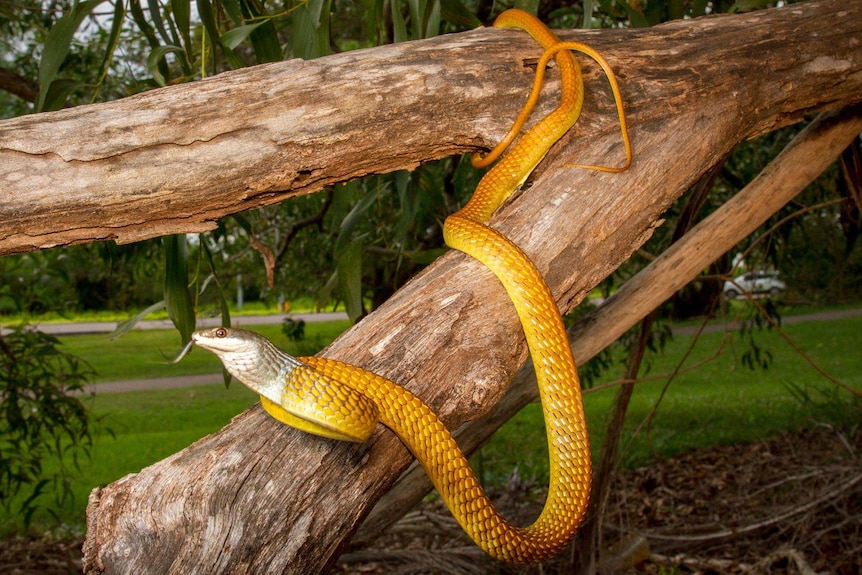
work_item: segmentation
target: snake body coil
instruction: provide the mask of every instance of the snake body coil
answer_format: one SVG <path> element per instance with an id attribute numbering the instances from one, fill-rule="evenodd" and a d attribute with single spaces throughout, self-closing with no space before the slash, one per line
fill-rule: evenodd
<path id="1" fill-rule="evenodd" d="M 218 327 L 193 334 L 195 343 L 218 354 L 229 372 L 260 394 L 263 407 L 276 419 L 314 433 L 354 441 L 365 441 L 378 421 L 396 433 L 424 467 L 457 521 L 476 543 L 495 558 L 514 563 L 536 563 L 554 556 L 567 545 L 582 521 L 589 497 L 591 474 L 590 450 L 577 373 L 560 314 L 546 283 L 530 259 L 506 237 L 486 225 L 493 212 L 525 180 L 553 144 L 576 122 L 584 96 L 580 70 L 570 52 L 557 49 L 554 56 L 562 78 L 561 103 L 557 109 L 524 134 L 498 164 L 484 176 L 468 205 L 445 220 L 444 234 L 447 244 L 474 257 L 493 271 L 510 295 L 522 323 L 535 368 L 545 417 L 550 456 L 550 484 L 546 505 L 537 520 L 525 529 L 511 525 L 494 509 L 453 437 L 429 407 L 402 387 L 366 370 L 325 358 L 313 357 L 293 359 L 253 332 Z M 561 41 L 535 18 L 514 9 L 501 14 L 494 26 L 526 28 L 547 52 L 538 69 L 536 84 L 523 114 L 525 118 L 538 95 L 544 63 Z"/>

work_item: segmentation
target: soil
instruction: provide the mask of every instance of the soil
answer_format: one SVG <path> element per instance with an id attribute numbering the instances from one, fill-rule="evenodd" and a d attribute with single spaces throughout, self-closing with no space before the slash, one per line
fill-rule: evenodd
<path id="1" fill-rule="evenodd" d="M 597 559 L 600 573 L 690 574 L 818 574 L 862 575 L 862 427 L 841 431 L 824 426 L 795 433 L 787 433 L 753 444 L 702 449 L 618 475 L 603 520 L 603 554 Z M 430 501 L 405 516 L 372 546 L 343 554 L 334 572 L 341 574 L 548 574 L 565 573 L 560 560 L 534 567 L 510 567 L 492 561 L 469 541 L 439 501 Z M 0 541 L 0 573 L 11 575 L 53 575 L 81 573 L 81 538 L 16 537 Z M 496 494 L 496 503 L 515 523 L 526 523 L 538 513 L 544 497 L 543 490 L 514 476 L 506 489 Z"/>

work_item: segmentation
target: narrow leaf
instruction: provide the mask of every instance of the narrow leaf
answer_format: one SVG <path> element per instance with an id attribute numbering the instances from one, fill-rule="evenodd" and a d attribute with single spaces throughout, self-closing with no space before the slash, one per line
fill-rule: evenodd
<path id="1" fill-rule="evenodd" d="M 188 266 L 185 235 L 171 235 L 163 238 L 163 245 L 165 260 L 165 271 L 164 298 L 169 317 L 181 336 L 182 344 L 185 345 L 190 339 L 195 327 L 195 317 L 194 308 L 189 288 Z"/>
<path id="2" fill-rule="evenodd" d="M 160 68 L 160 63 L 167 53 L 183 53 L 183 49 L 177 46 L 169 45 L 165 46 L 158 46 L 151 51 L 147 59 L 147 68 L 156 83 L 160 86 L 166 86 L 166 80 Z"/>
<path id="3" fill-rule="evenodd" d="M 298 8 L 294 13 L 293 34 L 291 40 L 291 48 L 295 56 L 304 59 L 311 59 L 327 55 L 329 51 L 330 39 L 330 29 L 329 25 L 331 0 L 309 0 L 305 4 Z"/>
<path id="4" fill-rule="evenodd" d="M 240 25 L 244 22 L 240 5 L 239 0 L 222 0 L 222 6 L 234 25 Z"/>
<path id="5" fill-rule="evenodd" d="M 193 45 L 191 33 L 190 8 L 191 4 L 190 0 L 171 0 L 171 8 L 176 26 L 183 41 L 183 46 L 185 50 L 185 57 L 188 62 L 194 61 Z"/>
<path id="6" fill-rule="evenodd" d="M 360 241 L 353 241 L 340 255 L 336 264 L 340 291 L 345 304 L 346 311 L 350 319 L 354 323 L 360 319 L 363 313 L 361 281 L 361 270 L 364 247 Z"/>
<path id="7" fill-rule="evenodd" d="M 159 33 L 164 43 L 171 44 L 172 40 L 168 33 L 163 20 L 161 10 L 161 6 L 158 0 L 148 0 L 148 6 L 151 18 L 156 29 Z"/>
<path id="8" fill-rule="evenodd" d="M 66 79 L 55 79 L 45 91 L 44 100 L 40 111 L 52 111 L 62 109 L 69 95 L 84 84 L 76 80 Z M 40 97 L 42 94 L 42 90 L 40 90 Z"/>
<path id="9" fill-rule="evenodd" d="M 239 26 L 227 31 L 219 37 L 219 42 L 226 48 L 232 50 L 244 42 L 254 30 L 267 22 L 262 20 L 261 22 Z"/>
<path id="10" fill-rule="evenodd" d="M 210 41 L 214 55 L 220 45 L 220 35 L 212 7 L 212 3 L 208 0 L 196 0 L 198 13 L 202 23 Z"/>
<path id="11" fill-rule="evenodd" d="M 137 314 L 133 317 L 125 321 L 118 323 L 116 328 L 106 336 L 108 340 L 114 340 L 118 339 L 130 331 L 137 323 L 150 314 L 165 308 L 165 301 L 163 300 L 153 304 Z"/>
<path id="12" fill-rule="evenodd" d="M 477 28 L 482 26 L 482 22 L 477 18 L 473 12 L 466 7 L 463 3 L 458 0 L 441 0 L 440 4 L 442 17 L 448 22 L 457 23 L 469 28 Z"/>
<path id="13" fill-rule="evenodd" d="M 401 10 L 400 2 L 393 0 L 391 3 L 391 10 L 393 29 L 394 43 L 402 42 L 410 40 L 406 29 L 406 25 Z"/>
<path id="14" fill-rule="evenodd" d="M 39 77 L 40 91 L 34 109 L 35 113 L 43 111 L 48 94 L 48 90 L 55 78 L 67 55 L 75 32 L 84 18 L 105 0 L 89 0 L 82 3 L 73 5 L 70 11 L 58 20 L 51 29 L 46 39 L 39 68 Z"/>

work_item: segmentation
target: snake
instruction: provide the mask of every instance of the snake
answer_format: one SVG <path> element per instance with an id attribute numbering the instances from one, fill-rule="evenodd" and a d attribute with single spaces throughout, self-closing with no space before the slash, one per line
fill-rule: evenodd
<path id="1" fill-rule="evenodd" d="M 379 423 L 393 431 L 424 467 L 438 493 L 464 531 L 487 553 L 502 561 L 518 564 L 538 563 L 558 555 L 573 538 L 583 520 L 589 499 L 591 478 L 591 453 L 579 379 L 564 325 L 555 300 L 541 273 L 522 249 L 487 223 L 496 209 L 522 184 L 550 149 L 573 125 L 580 115 L 584 94 L 582 73 L 570 50 L 585 51 L 580 43 L 563 42 L 538 19 L 515 8 L 502 13 L 495 21 L 494 27 L 524 29 L 543 47 L 529 98 L 508 136 L 485 157 L 473 156 L 474 163 L 488 163 L 509 148 L 501 160 L 482 177 L 470 201 L 444 221 L 444 238 L 447 245 L 480 261 L 495 274 L 513 302 L 530 351 L 544 413 L 549 449 L 549 486 L 545 506 L 536 520 L 525 528 L 511 524 L 495 508 L 447 427 L 423 401 L 401 386 L 365 369 L 323 357 L 292 357 L 255 332 L 221 326 L 194 332 L 192 342 L 216 354 L 228 372 L 260 395 L 263 408 L 277 420 L 307 432 L 345 441 L 364 442 Z M 545 67 L 552 56 L 561 74 L 560 105 L 511 144 L 539 97 Z M 619 92 L 606 61 L 597 59 L 608 75 L 616 100 L 626 148 L 626 168 L 632 159 Z M 621 169 L 590 166 L 610 172 Z"/>

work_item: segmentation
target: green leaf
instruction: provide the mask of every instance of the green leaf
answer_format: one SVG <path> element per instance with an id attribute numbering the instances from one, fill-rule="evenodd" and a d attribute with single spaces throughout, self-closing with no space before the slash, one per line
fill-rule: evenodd
<path id="1" fill-rule="evenodd" d="M 55 79 L 50 85 L 47 91 L 45 91 L 44 101 L 40 111 L 52 111 L 61 109 L 65 104 L 67 99 L 70 94 L 83 85 L 82 83 L 76 80 L 66 79 Z M 40 89 L 40 96 L 42 96 L 42 92 Z"/>
<path id="2" fill-rule="evenodd" d="M 291 40 L 291 49 L 295 56 L 304 59 L 312 59 L 329 54 L 330 38 L 330 14 L 331 0 L 308 0 L 305 4 L 298 8 L 294 13 L 293 32 Z"/>
<path id="3" fill-rule="evenodd" d="M 46 39 L 39 67 L 39 76 L 40 92 L 33 110 L 36 112 L 44 111 L 49 89 L 67 56 L 75 32 L 84 18 L 105 0 L 89 0 L 82 3 L 75 3 L 67 14 L 60 18 L 51 29 Z"/>
<path id="4" fill-rule="evenodd" d="M 230 309 L 228 301 L 225 296 L 224 291 L 218 279 L 217 272 L 212 253 L 206 242 L 202 240 L 199 244 L 203 247 L 211 272 L 211 276 L 204 283 L 201 289 L 202 293 L 211 277 L 215 284 L 220 308 L 221 322 L 223 327 L 230 327 L 231 323 Z"/>
<path id="5" fill-rule="evenodd" d="M 361 276 L 362 258 L 364 251 L 364 244 L 359 241 L 353 241 L 341 253 L 336 264 L 336 269 L 338 276 L 338 283 L 348 316 L 353 323 L 360 319 L 363 313 Z"/>
<path id="6" fill-rule="evenodd" d="M 130 331 L 137 323 L 150 314 L 165 308 L 166 305 L 164 300 L 162 300 L 154 304 L 153 304 L 137 314 L 133 317 L 125 321 L 118 323 L 116 328 L 106 336 L 108 340 L 112 341 L 118 339 Z"/>
<path id="7" fill-rule="evenodd" d="M 706 14 L 706 10 L 710 3 L 710 0 L 694 0 L 692 4 L 691 13 L 692 17 L 697 17 L 702 16 Z"/>
<path id="8" fill-rule="evenodd" d="M 401 10 L 400 2 L 393 0 L 391 3 L 391 9 L 393 29 L 393 39 L 395 43 L 411 40 L 406 29 L 406 25 Z"/>
<path id="9" fill-rule="evenodd" d="M 177 46 L 168 45 L 166 46 L 158 46 L 151 51 L 147 59 L 147 68 L 156 83 L 160 86 L 166 86 L 166 80 L 160 68 L 160 64 L 167 53 L 178 53 L 183 54 L 183 49 Z"/>
<path id="10" fill-rule="evenodd" d="M 195 312 L 189 288 L 188 261 L 186 247 L 186 239 L 184 235 L 172 235 L 163 237 L 163 245 L 165 260 L 164 300 L 169 317 L 181 336 L 182 344 L 188 343 L 195 328 Z"/>
<path id="11" fill-rule="evenodd" d="M 239 0 L 222 0 L 221 4 L 225 12 L 232 21 L 234 25 L 241 25 L 244 21 L 240 5 Z"/>
<path id="12" fill-rule="evenodd" d="M 163 20 L 161 6 L 158 0 L 149 0 L 147 2 L 151 18 L 156 30 L 160 33 L 163 43 L 171 44 L 172 40 L 168 33 Z"/>
<path id="13" fill-rule="evenodd" d="M 514 7 L 520 9 L 533 15 L 537 15 L 538 11 L 539 4 L 539 0 L 515 0 Z M 584 5 L 584 9 L 586 14 L 586 8 L 587 4 L 592 4 L 591 0 L 585 0 Z"/>
<path id="14" fill-rule="evenodd" d="M 95 102 L 98 95 L 98 92 L 106 77 L 116 48 L 125 18 L 126 11 L 124 1 L 116 1 L 112 20 L 112 24 L 104 56 L 100 68 L 97 85 L 91 99 L 91 103 Z"/>
<path id="15" fill-rule="evenodd" d="M 250 38 L 255 54 L 258 63 L 276 62 L 282 61 L 284 57 L 276 28 L 271 19 L 266 19 L 261 23 L 262 25 L 253 31 Z M 327 41 L 327 51 L 329 33 L 327 25 L 326 35 Z"/>
<path id="16" fill-rule="evenodd" d="M 467 8 L 463 3 L 458 0 L 441 0 L 440 4 L 442 17 L 449 22 L 458 23 L 468 28 L 474 28 L 481 27 L 483 24 L 475 15 L 472 11 Z"/>
<path id="17" fill-rule="evenodd" d="M 214 55 L 220 45 L 220 33 L 215 18 L 211 2 L 207 0 L 196 0 L 197 10 L 210 41 Z"/>
<path id="18" fill-rule="evenodd" d="M 266 23 L 268 21 L 262 21 L 257 23 L 244 25 L 233 28 L 220 36 L 219 41 L 221 45 L 228 49 L 233 50 L 248 38 L 254 30 Z"/>
<path id="19" fill-rule="evenodd" d="M 190 0 L 171 0 L 170 3 L 173 14 L 174 21 L 178 29 L 183 41 L 183 46 L 185 49 L 185 57 L 188 62 L 194 61 L 193 43 L 191 37 L 190 4 Z"/>
<path id="20" fill-rule="evenodd" d="M 355 239 L 351 237 L 353 231 L 359 223 L 366 218 L 366 214 L 370 207 L 376 202 L 378 197 L 382 190 L 382 186 L 378 186 L 374 191 L 367 192 L 358 203 L 357 202 L 341 223 L 334 250 L 336 257 L 347 245 L 352 243 Z"/>

